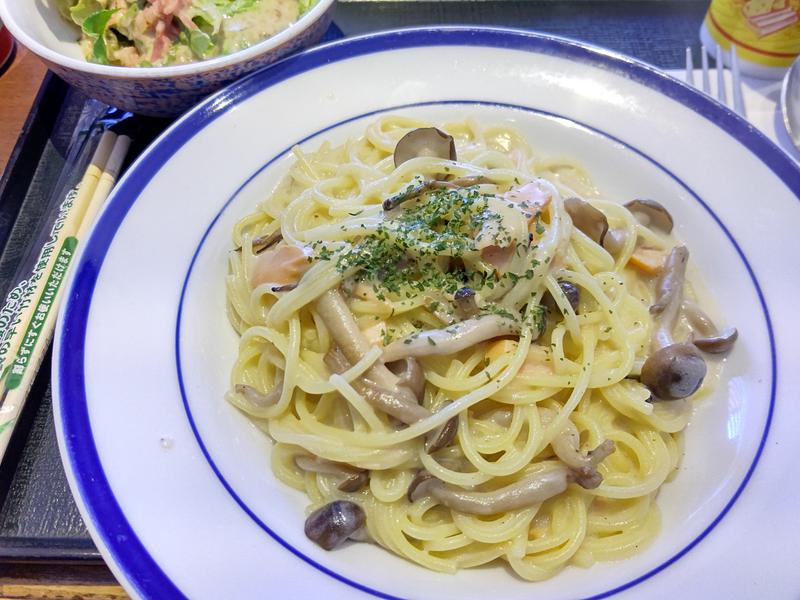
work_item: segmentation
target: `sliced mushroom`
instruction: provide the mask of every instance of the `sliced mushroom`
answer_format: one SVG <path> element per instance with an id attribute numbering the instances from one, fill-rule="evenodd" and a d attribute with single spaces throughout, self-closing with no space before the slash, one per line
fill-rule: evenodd
<path id="1" fill-rule="evenodd" d="M 424 156 L 436 157 L 455 161 L 457 158 L 454 138 L 448 134 L 434 127 L 412 129 L 397 142 L 394 152 L 394 163 L 396 167 L 413 158 Z"/>
<path id="2" fill-rule="evenodd" d="M 298 284 L 296 283 L 287 284 L 278 286 L 274 286 L 270 289 L 274 292 L 284 292 L 291 291 L 297 288 Z"/>
<path id="3" fill-rule="evenodd" d="M 353 467 L 350 465 L 327 460 L 315 456 L 299 455 L 295 457 L 295 464 L 305 471 L 327 474 L 341 478 L 343 480 L 336 486 L 340 491 L 349 492 L 354 492 L 360 489 L 369 480 L 369 474 L 366 470 Z"/>
<path id="4" fill-rule="evenodd" d="M 361 507 L 350 501 L 337 500 L 321 507 L 310 514 L 306 520 L 304 530 L 307 537 L 325 550 L 331 550 L 342 543 L 363 526 L 366 520 L 366 515 Z"/>
<path id="5" fill-rule="evenodd" d="M 629 202 L 624 205 L 637 219 L 643 225 L 648 227 L 652 226 L 668 234 L 672 231 L 674 225 L 672 217 L 665 207 L 653 200 L 645 199 L 636 199 Z"/>
<path id="6" fill-rule="evenodd" d="M 253 386 L 246 384 L 235 384 L 234 389 L 235 393 L 239 394 L 245 398 L 245 400 L 255 408 L 260 409 L 271 407 L 278 403 L 283 390 L 283 378 L 279 376 L 276 380 L 275 384 L 271 390 L 266 394 L 262 393 Z"/>
<path id="7" fill-rule="evenodd" d="M 430 432 L 426 439 L 424 448 L 427 453 L 431 454 L 449 445 L 455 437 L 458 429 L 458 417 L 456 416 L 448 420 L 442 425 Z"/>
<path id="8" fill-rule="evenodd" d="M 413 489 L 409 489 L 409 498 L 413 501 L 428 494 L 447 507 L 468 514 L 491 515 L 527 507 L 544 501 L 565 491 L 571 479 L 570 471 L 564 466 L 551 469 L 527 476 L 514 483 L 489 492 L 469 491 L 452 487 L 433 477 L 418 476 L 412 483 Z"/>
<path id="9" fill-rule="evenodd" d="M 736 328 L 728 328 L 717 335 L 702 338 L 692 337 L 692 344 L 704 352 L 715 354 L 725 353 L 731 349 L 738 338 L 738 332 Z"/>
<path id="10" fill-rule="evenodd" d="M 609 226 L 607 219 L 602 212 L 587 202 L 577 197 L 571 197 L 564 200 L 564 206 L 571 219 L 574 226 L 585 234 L 597 244 L 602 245 Z"/>
<path id="11" fill-rule="evenodd" d="M 672 344 L 652 353 L 643 364 L 641 372 L 641 382 L 648 387 L 655 397 L 654 400 L 672 400 L 685 398 L 695 393 L 702 383 L 707 371 L 705 362 L 695 346 L 688 344 Z"/>
<path id="12" fill-rule="evenodd" d="M 415 334 L 391 343 L 383 350 L 383 361 L 390 362 L 409 356 L 421 357 L 426 356 L 451 354 L 472 346 L 480 342 L 500 336 L 519 333 L 520 329 L 519 323 L 506 317 L 491 314 L 477 317 L 460 322 L 443 329 L 430 330 Z"/>
<path id="13" fill-rule="evenodd" d="M 412 393 L 405 394 L 401 392 L 407 388 L 398 387 L 393 390 L 384 388 L 366 377 L 352 380 L 351 384 L 356 391 L 363 396 L 368 403 L 375 408 L 393 417 L 406 424 L 411 424 L 430 416 L 430 412 L 415 401 Z M 350 368 L 350 364 L 339 347 L 334 347 L 324 356 L 324 361 L 331 371 L 335 373 L 341 373 Z"/>
<path id="14" fill-rule="evenodd" d="M 468 287 L 462 287 L 455 292 L 454 297 L 456 304 L 456 312 L 461 319 L 466 319 L 474 316 L 480 311 L 476 301 L 476 294 L 474 290 Z"/>

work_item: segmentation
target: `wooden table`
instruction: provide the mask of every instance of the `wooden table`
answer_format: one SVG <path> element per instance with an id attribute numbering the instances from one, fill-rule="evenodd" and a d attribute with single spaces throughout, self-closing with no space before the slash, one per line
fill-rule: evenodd
<path id="1" fill-rule="evenodd" d="M 17 45 L 16 55 L 12 57 L 12 61 L 0 75 L 0 174 L 3 172 L 25 121 L 31 108 L 47 70 L 44 64 L 34 55 Z"/>
<path id="2" fill-rule="evenodd" d="M 129 598 L 105 565 L 68 565 L 0 564 L 0 600 L 11 599 L 63 600 L 68 599 L 115 600 Z M 45 65 L 34 55 L 18 46 L 11 63 L 0 74 L 0 175 L 5 168 L 47 72 Z"/>

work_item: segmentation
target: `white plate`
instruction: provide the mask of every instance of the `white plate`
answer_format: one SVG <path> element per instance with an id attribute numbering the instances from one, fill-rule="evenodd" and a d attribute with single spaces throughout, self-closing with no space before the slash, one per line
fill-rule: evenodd
<path id="1" fill-rule="evenodd" d="M 497 598 L 654 597 L 684 597 L 794 597 L 799 589 L 792 565 L 800 560 L 796 511 L 798 438 L 793 432 L 798 416 L 798 282 L 800 169 L 746 122 L 705 96 L 645 65 L 573 42 L 505 30 L 447 28 L 390 32 L 331 44 L 288 59 L 227 89 L 182 118 L 139 159 L 118 186 L 83 250 L 60 321 L 54 358 L 55 413 L 61 449 L 72 488 L 90 531 L 113 570 L 133 596 L 157 598 L 353 597 L 482 598 L 488 591 Z M 253 207 L 288 168 L 287 150 L 297 142 L 308 149 L 362 131 L 365 123 L 384 111 L 418 115 L 437 122 L 470 115 L 481 121 L 512 121 L 541 154 L 573 157 L 584 163 L 598 186 L 609 198 L 655 197 L 667 204 L 722 315 L 740 330 L 740 342 L 726 361 L 722 383 L 696 410 L 686 435 L 686 455 L 680 475 L 662 490 L 663 531 L 654 544 L 630 560 L 567 570 L 543 583 L 524 583 L 499 566 L 445 575 L 427 571 L 372 545 L 354 544 L 329 554 L 310 543 L 302 532 L 304 496 L 275 481 L 268 464 L 269 440 L 223 399 L 238 340 L 226 320 L 224 278 L 232 224 Z"/>

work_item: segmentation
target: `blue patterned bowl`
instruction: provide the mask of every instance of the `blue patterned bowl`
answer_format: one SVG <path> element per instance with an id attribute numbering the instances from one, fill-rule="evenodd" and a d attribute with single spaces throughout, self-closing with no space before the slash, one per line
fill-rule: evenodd
<path id="1" fill-rule="evenodd" d="M 296 22 L 283 31 L 248 48 L 232 54 L 190 64 L 148 68 L 111 66 L 89 63 L 83 57 L 77 42 L 79 36 L 77 30 L 62 19 L 53 0 L 0 0 L 0 17 L 17 41 L 41 58 L 53 72 L 89 96 L 121 109 L 149 116 L 170 117 L 180 114 L 211 93 L 239 78 L 274 62 L 292 52 L 317 42 L 323 35 L 330 23 L 335 0 L 320 0 Z"/>

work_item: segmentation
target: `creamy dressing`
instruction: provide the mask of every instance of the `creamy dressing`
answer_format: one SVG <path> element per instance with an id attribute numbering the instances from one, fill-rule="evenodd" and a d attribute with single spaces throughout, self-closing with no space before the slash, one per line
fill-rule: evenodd
<path id="1" fill-rule="evenodd" d="M 263 0 L 251 10 L 224 19 L 221 30 L 222 46 L 222 53 L 227 54 L 250 46 L 281 31 L 297 20 L 299 13 L 298 1 L 294 0 Z"/>

